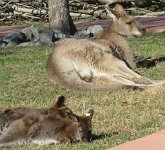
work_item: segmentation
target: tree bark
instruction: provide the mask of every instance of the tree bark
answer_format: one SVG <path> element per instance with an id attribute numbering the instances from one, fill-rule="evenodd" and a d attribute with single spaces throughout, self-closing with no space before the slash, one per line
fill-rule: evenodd
<path id="1" fill-rule="evenodd" d="M 54 28 L 53 29 L 59 30 L 63 33 L 67 35 L 72 35 L 76 32 L 76 28 L 71 17 L 70 18 L 69 11 L 68 0 L 48 0 L 49 12 L 49 20 L 50 28 Z"/>

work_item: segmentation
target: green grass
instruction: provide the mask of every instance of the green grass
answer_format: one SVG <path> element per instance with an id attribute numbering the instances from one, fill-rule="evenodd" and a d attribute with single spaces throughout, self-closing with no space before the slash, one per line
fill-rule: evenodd
<path id="1" fill-rule="evenodd" d="M 54 102 L 56 95 L 64 95 L 67 99 L 66 103 L 76 114 L 82 114 L 91 107 L 96 111 L 93 120 L 93 132 L 95 135 L 95 139 L 90 143 L 83 143 L 70 145 L 64 144 L 40 146 L 32 145 L 20 148 L 12 148 L 12 150 L 52 150 L 56 149 L 59 150 L 77 149 L 88 150 L 103 150 L 108 148 L 143 136 L 165 128 L 165 88 L 163 87 L 149 89 L 142 91 L 133 91 L 123 90 L 112 93 L 90 93 L 70 92 L 64 89 L 54 85 L 48 80 L 46 72 L 46 61 L 53 47 L 41 46 L 43 47 L 23 48 L 16 47 L 8 48 L 4 48 L 0 47 L 0 107 L 27 106 L 31 106 L 40 107 L 49 106 Z M 148 35 L 143 38 L 133 39 L 131 41 L 132 46 L 136 55 L 147 57 L 150 56 L 154 56 L 165 57 L 165 33 L 160 34 Z M 165 63 L 163 62 L 151 68 L 140 68 L 136 70 L 142 74 L 153 79 L 165 79 Z"/>

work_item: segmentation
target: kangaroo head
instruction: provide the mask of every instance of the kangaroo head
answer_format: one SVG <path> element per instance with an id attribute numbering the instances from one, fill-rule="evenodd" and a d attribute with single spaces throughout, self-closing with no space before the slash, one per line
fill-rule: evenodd
<path id="1" fill-rule="evenodd" d="M 73 113 L 72 110 L 71 110 L 64 104 L 65 100 L 65 97 L 63 96 L 59 96 L 58 98 L 57 96 L 56 104 L 55 102 L 54 106 L 50 109 L 52 114 L 55 112 L 57 117 L 57 113 L 61 119 L 61 117 L 63 118 L 71 120 L 76 123 L 78 124 L 78 131 L 77 135 L 79 138 L 77 139 L 82 139 L 84 141 L 90 141 L 91 137 L 92 129 L 92 125 L 91 121 L 94 113 L 94 109 L 93 111 L 92 109 L 87 112 L 84 116 L 79 116 Z"/>
<path id="2" fill-rule="evenodd" d="M 120 4 L 116 4 L 114 9 L 113 10 L 111 9 L 107 6 L 106 5 L 106 10 L 107 10 L 109 15 L 113 18 L 113 22 L 112 27 L 115 32 L 123 36 L 127 37 L 131 37 L 135 36 L 136 37 L 140 37 L 145 33 L 145 29 L 135 20 L 135 18 L 127 14 L 127 13 L 124 9 Z"/>
<path id="3" fill-rule="evenodd" d="M 88 111 L 85 115 L 81 117 L 77 116 L 77 120 L 79 125 L 79 132 L 80 136 L 83 141 L 91 141 L 92 127 L 92 119 L 94 112 L 94 110 L 92 109 Z"/>

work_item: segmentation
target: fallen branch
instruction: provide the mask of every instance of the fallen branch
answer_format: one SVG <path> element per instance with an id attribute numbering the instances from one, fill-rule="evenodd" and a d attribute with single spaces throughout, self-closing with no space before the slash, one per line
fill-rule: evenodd
<path id="1" fill-rule="evenodd" d="M 49 12 L 47 10 L 41 9 L 34 9 L 24 8 L 18 7 L 15 5 L 12 6 L 12 7 L 15 11 L 20 12 L 27 13 L 36 14 L 34 15 L 39 14 L 46 14 Z"/>
<path id="2" fill-rule="evenodd" d="M 156 16 L 165 15 L 165 11 L 161 11 L 163 12 L 153 12 L 145 14 L 145 16 Z"/>

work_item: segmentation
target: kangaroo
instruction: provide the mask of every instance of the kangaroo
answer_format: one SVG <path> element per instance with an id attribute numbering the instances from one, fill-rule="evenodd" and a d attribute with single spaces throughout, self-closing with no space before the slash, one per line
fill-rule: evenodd
<path id="1" fill-rule="evenodd" d="M 8 147 L 21 146 L 32 143 L 40 145 L 48 144 L 67 143 L 72 143 L 84 141 L 88 141 L 91 134 L 91 120 L 93 116 L 93 110 L 91 110 L 85 115 L 87 116 L 82 116 L 82 117 L 75 115 L 77 117 L 77 121 L 74 121 L 70 119 L 61 118 L 57 117 L 52 114 L 44 115 L 45 116 L 26 115 L 22 116 L 22 117 L 11 122 L 4 133 L 0 136 L 0 147 Z"/>
<path id="2" fill-rule="evenodd" d="M 74 121 L 77 121 L 77 117 L 73 114 L 72 110 L 71 110 L 64 104 L 65 100 L 65 97 L 63 96 L 58 96 L 56 100 L 55 104 L 54 104 L 49 108 L 39 108 L 23 107 L 19 107 L 7 109 L 2 110 L 2 108 L 1 107 L 0 118 L 0 135 L 2 135 L 6 130 L 10 124 L 13 121 L 23 117 L 25 115 L 45 116 L 49 114 L 51 114 L 55 116 L 57 118 L 63 118 L 70 119 Z"/>
<path id="3" fill-rule="evenodd" d="M 155 81 L 145 78 L 131 69 L 136 67 L 133 58 L 133 53 L 131 47 L 130 47 L 126 38 L 132 36 L 138 37 L 142 36 L 145 32 L 139 23 L 131 16 L 127 14 L 122 6 L 116 3 L 114 10 L 107 9 L 113 18 L 113 22 L 103 33 L 99 35 L 94 39 L 79 39 L 69 38 L 58 42 L 55 48 L 48 58 L 47 65 L 47 70 L 49 78 L 53 83 L 58 84 L 70 90 L 76 90 L 88 92 L 93 91 L 106 91 L 110 92 L 119 90 L 125 88 L 141 88 L 154 86 L 161 85 L 165 83 L 165 81 Z"/>
<path id="4" fill-rule="evenodd" d="M 8 120 L 9 123 L 9 117 L 10 115 L 10 122 L 5 128 L 1 134 L 0 137 L 0 147 L 7 147 L 20 146 L 25 145 L 31 143 L 42 145 L 46 144 L 67 143 L 72 143 L 84 141 L 90 141 L 90 140 L 92 129 L 91 121 L 93 116 L 94 111 L 92 109 L 88 111 L 85 116 L 80 116 L 76 115 L 69 109 L 64 108 L 64 104 L 61 108 L 58 108 L 60 113 L 58 115 L 57 111 L 58 112 L 54 107 L 49 109 L 48 113 L 46 114 L 41 114 L 37 112 L 37 114 L 34 113 L 34 114 L 30 112 L 31 109 L 26 109 L 29 111 L 22 112 L 16 110 L 7 110 L 3 112 L 9 115 L 6 116 Z M 39 112 L 41 111 L 38 108 Z M 61 105 L 61 104 L 57 102 L 57 103 Z M 1 119 L 2 115 L 0 115 Z M 64 111 L 67 110 L 66 112 Z"/>

